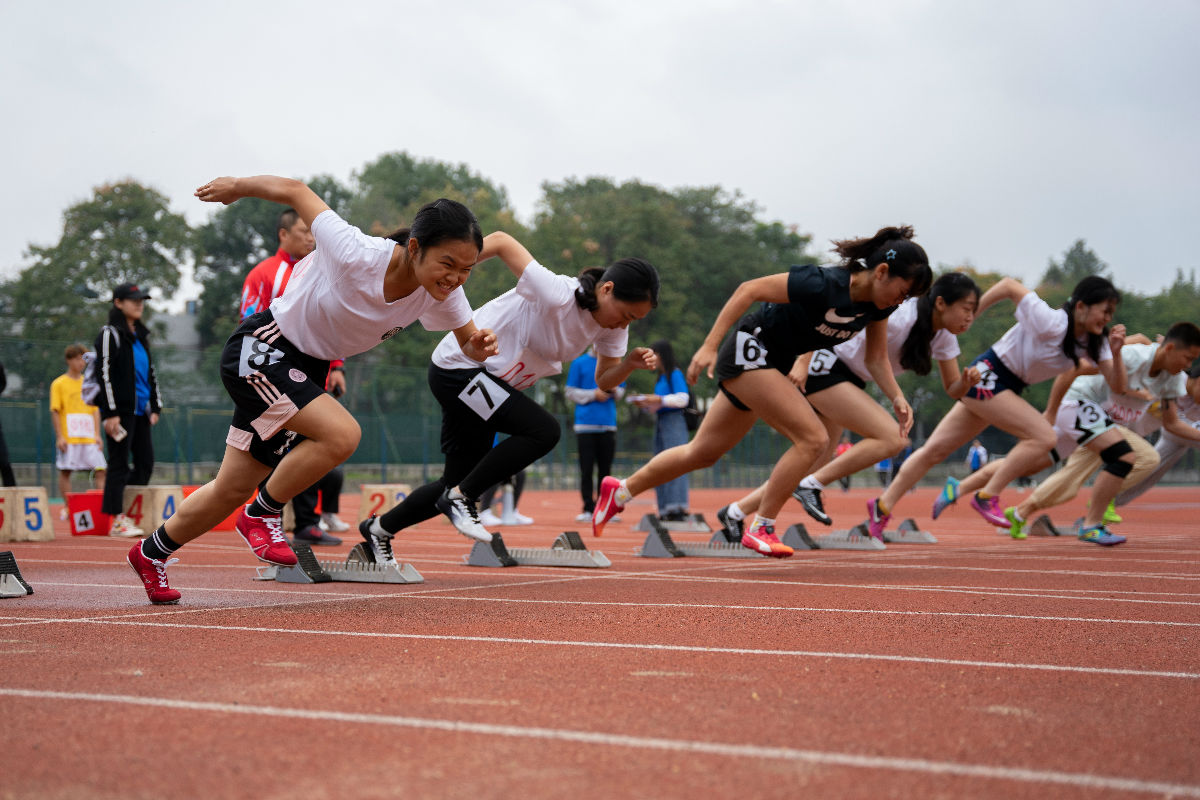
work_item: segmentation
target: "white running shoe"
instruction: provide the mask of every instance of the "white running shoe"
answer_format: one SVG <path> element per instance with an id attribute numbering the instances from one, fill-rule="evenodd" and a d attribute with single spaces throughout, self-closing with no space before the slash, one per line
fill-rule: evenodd
<path id="1" fill-rule="evenodd" d="M 141 528 L 137 527 L 129 517 L 124 514 L 118 514 L 113 518 L 111 527 L 108 536 L 132 538 L 133 537 L 145 537 L 145 533 Z"/>
<path id="2" fill-rule="evenodd" d="M 329 512 L 325 512 L 320 515 L 319 527 L 328 532 L 343 532 L 349 530 L 350 526 L 344 522 L 335 514 Z"/>
<path id="3" fill-rule="evenodd" d="M 459 532 L 468 537 L 479 541 L 492 542 L 492 536 L 481 523 L 475 503 L 455 490 L 455 496 L 451 496 L 451 489 L 446 489 L 436 502 L 436 506 L 441 513 L 445 515 Z"/>
<path id="4" fill-rule="evenodd" d="M 502 519 L 491 511 L 489 508 L 480 513 L 479 517 L 480 523 L 486 527 L 497 527 L 503 525 Z"/>

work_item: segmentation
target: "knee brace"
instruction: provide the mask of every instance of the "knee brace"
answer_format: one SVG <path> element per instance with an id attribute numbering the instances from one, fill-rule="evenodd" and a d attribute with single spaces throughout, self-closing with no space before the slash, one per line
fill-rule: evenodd
<path id="1" fill-rule="evenodd" d="M 1133 449 L 1128 442 L 1123 440 L 1102 450 L 1099 455 L 1104 464 L 1103 470 L 1122 479 L 1128 476 L 1134 467 L 1132 463 L 1122 460 L 1122 456 L 1132 453 Z"/>

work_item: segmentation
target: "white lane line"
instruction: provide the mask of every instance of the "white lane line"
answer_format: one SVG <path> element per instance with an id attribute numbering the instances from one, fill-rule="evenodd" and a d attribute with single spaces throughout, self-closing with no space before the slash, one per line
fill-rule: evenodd
<path id="1" fill-rule="evenodd" d="M 1200 627 L 1200 622 L 1020 614 L 890 609 L 863 609 L 832 607 L 754 605 L 672 602 L 596 601 L 589 600 L 451 596 L 434 593 L 384 594 L 325 591 L 315 598 L 311 593 L 293 589 L 235 589 L 190 587 L 187 592 L 225 593 L 230 591 L 289 595 L 307 598 L 294 605 L 304 605 L 314 601 L 397 599 L 516 604 L 649 608 L 711 609 L 729 611 L 746 611 L 847 614 L 856 615 L 885 615 L 931 617 L 956 617 L 1007 620 L 1022 620 L 1052 622 L 1073 622 L 1178 627 Z M 62 621 L 51 618 L 9 617 L 0 616 L 0 628 L 3 622 L 49 622 Z M 61 584 L 68 586 L 80 586 L 120 589 L 124 585 L 86 584 Z M 88 615 L 86 619 L 121 619 L 139 615 L 128 614 L 103 617 Z"/>
<path id="2" fill-rule="evenodd" d="M 373 725 L 523 739 L 577 743 L 643 750 L 653 750 L 766 761 L 782 761 L 871 770 L 887 770 L 932 775 L 1071 786 L 1086 789 L 1164 794 L 1172 796 L 1200 798 L 1200 786 L 1116 776 L 912 758 L 873 756 L 841 752 L 639 736 L 568 729 L 510 725 L 435 718 L 182 700 L 172 698 L 0 688 L 1 695 L 30 699 L 104 703 L 206 713 L 232 714 L 338 723 Z"/>
<path id="3" fill-rule="evenodd" d="M 593 641 L 543 639 L 387 632 L 274 628 L 254 626 L 183 624 L 168 622 L 130 621 L 123 619 L 86 618 L 59 621 L 64 624 L 126 625 L 136 627 L 155 627 L 226 632 L 247 632 L 310 636 L 429 641 L 445 641 L 650 651 L 733 655 L 755 655 L 797 658 L 816 658 L 894 662 L 1040 671 L 1131 676 L 1135 677 L 1200 679 L 1200 673 L 1174 671 L 1010 662 L 999 662 L 888 654 L 723 647 Z"/>

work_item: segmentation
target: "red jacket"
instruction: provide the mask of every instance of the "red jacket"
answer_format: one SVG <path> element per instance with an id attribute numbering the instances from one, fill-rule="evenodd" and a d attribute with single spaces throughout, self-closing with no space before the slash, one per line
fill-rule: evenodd
<path id="1" fill-rule="evenodd" d="M 274 255 L 264 260 L 253 268 L 244 281 L 240 312 L 243 319 L 268 308 L 273 299 L 283 294 L 288 283 L 297 260 L 280 247 Z M 339 359 L 331 362 L 331 367 L 342 367 L 345 360 Z"/>

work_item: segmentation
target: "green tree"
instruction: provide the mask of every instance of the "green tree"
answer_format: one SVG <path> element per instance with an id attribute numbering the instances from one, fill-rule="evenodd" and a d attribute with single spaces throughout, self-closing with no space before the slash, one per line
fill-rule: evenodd
<path id="1" fill-rule="evenodd" d="M 1041 285 L 1065 288 L 1069 291 L 1083 278 L 1093 275 L 1111 278 L 1109 266 L 1099 258 L 1096 253 L 1086 246 L 1085 240 L 1079 238 L 1064 254 L 1061 263 L 1051 259 L 1041 281 Z"/>
<path id="2" fill-rule="evenodd" d="M 42 393 L 51 379 L 62 372 L 62 345 L 75 340 L 90 344 L 109 313 L 112 287 L 125 282 L 135 283 L 160 298 L 173 294 L 179 284 L 180 266 L 192 258 L 193 234 L 184 217 L 169 210 L 166 196 L 131 179 L 94 188 L 91 198 L 68 208 L 63 216 L 63 230 L 58 242 L 50 247 L 30 246 L 28 253 L 33 262 L 1 288 L 0 335 L 21 340 L 21 376 L 30 391 Z"/>

